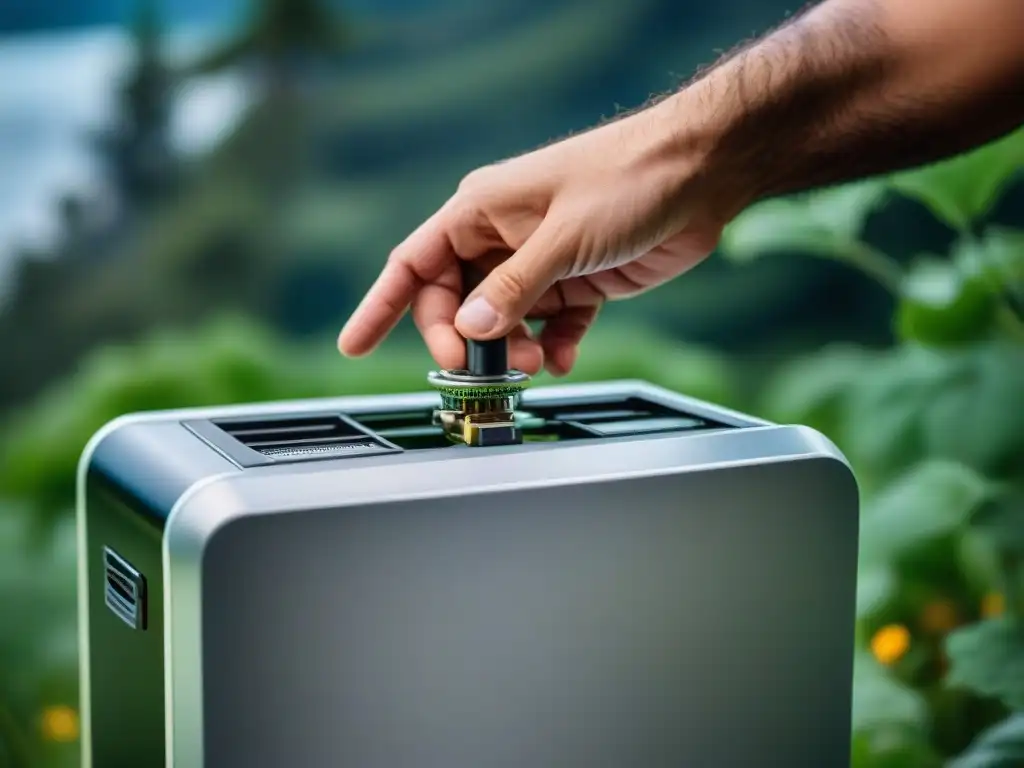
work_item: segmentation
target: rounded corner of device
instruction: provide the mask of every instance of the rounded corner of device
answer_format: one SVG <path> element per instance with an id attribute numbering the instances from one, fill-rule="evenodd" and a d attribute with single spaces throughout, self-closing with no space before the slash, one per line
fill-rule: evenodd
<path id="1" fill-rule="evenodd" d="M 815 428 L 804 425 L 791 425 L 784 428 L 796 431 L 800 436 L 809 454 L 819 461 L 848 478 L 853 495 L 859 498 L 859 486 L 855 472 L 849 460 L 834 442 L 826 435 Z"/>
<path id="2" fill-rule="evenodd" d="M 182 557 L 195 560 L 201 560 L 210 542 L 236 521 L 244 517 L 244 507 L 234 490 L 232 482 L 236 477 L 235 473 L 223 473 L 208 476 L 197 481 L 185 491 L 172 508 L 165 525 L 164 546 L 172 560 Z"/>
<path id="3" fill-rule="evenodd" d="M 79 457 L 78 466 L 78 473 L 81 477 L 87 472 L 100 445 L 117 432 L 139 420 L 139 414 L 123 414 L 110 419 L 96 430 L 88 440 Z"/>

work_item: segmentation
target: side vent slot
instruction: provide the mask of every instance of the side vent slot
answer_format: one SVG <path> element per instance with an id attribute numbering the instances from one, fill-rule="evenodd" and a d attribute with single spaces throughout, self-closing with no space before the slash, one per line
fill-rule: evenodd
<path id="1" fill-rule="evenodd" d="M 594 436 L 609 437 L 691 431 L 723 427 L 723 425 L 655 403 L 638 398 L 628 398 L 601 402 L 575 403 L 564 407 L 550 406 L 544 408 L 544 414 L 548 419 L 583 430 Z"/>
<path id="2" fill-rule="evenodd" d="M 132 629 L 146 630 L 146 582 L 144 576 L 109 547 L 105 547 L 103 552 L 104 556 L 104 593 L 106 607 Z"/>
<path id="3" fill-rule="evenodd" d="M 340 414 L 315 414 L 311 415 L 246 419 L 223 419 L 212 422 L 215 426 L 242 445 L 274 462 L 288 462 L 353 457 L 397 451 L 397 447 L 370 434 Z"/>

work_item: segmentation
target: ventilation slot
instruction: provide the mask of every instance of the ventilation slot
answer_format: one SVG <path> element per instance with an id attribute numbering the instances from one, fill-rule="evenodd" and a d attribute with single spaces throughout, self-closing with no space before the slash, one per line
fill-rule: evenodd
<path id="1" fill-rule="evenodd" d="M 116 616 L 133 629 L 144 630 L 146 626 L 146 594 L 144 577 L 126 561 L 109 548 L 104 547 L 105 590 L 105 604 Z"/>
<path id="2" fill-rule="evenodd" d="M 253 420 L 219 420 L 214 422 L 215 426 L 243 445 L 275 462 L 341 458 L 391 452 L 398 449 L 376 438 L 339 414 L 323 414 L 298 417 L 278 417 Z"/>
<path id="3" fill-rule="evenodd" d="M 361 427 L 406 450 L 417 450 L 452 447 L 442 428 L 433 423 L 433 410 L 422 410 L 360 415 L 356 417 Z"/>
<path id="4" fill-rule="evenodd" d="M 536 414 L 549 420 L 584 432 L 593 437 L 612 437 L 690 431 L 722 427 L 722 425 L 639 398 L 627 398 L 610 401 L 597 401 L 567 404 L 563 406 L 546 406 L 535 410 Z"/>

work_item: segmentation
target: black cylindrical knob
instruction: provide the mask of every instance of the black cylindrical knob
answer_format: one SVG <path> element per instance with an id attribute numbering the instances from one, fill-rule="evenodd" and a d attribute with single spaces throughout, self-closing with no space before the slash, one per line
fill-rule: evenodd
<path id="1" fill-rule="evenodd" d="M 507 339 L 503 337 L 499 339 L 484 341 L 467 340 L 466 345 L 468 372 L 474 376 L 502 376 L 508 371 Z"/>
<path id="2" fill-rule="evenodd" d="M 507 338 L 503 337 L 498 339 L 483 341 L 467 339 L 466 344 L 467 369 L 470 375 L 477 376 L 502 376 L 508 371 L 508 347 Z M 481 273 L 471 264 L 462 260 L 462 291 L 464 300 L 478 286 L 482 279 Z"/>

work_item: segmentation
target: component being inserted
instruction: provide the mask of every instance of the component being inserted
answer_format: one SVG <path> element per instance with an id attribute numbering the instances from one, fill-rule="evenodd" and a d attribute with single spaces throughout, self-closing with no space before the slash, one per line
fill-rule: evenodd
<path id="1" fill-rule="evenodd" d="M 466 340 L 467 369 L 461 370 L 444 370 L 430 372 L 427 382 L 441 393 L 441 404 L 434 414 L 435 421 L 443 427 L 450 440 L 472 446 L 489 446 L 522 443 L 522 434 L 514 418 L 522 391 L 529 385 L 530 377 L 526 373 L 508 368 L 508 346 L 507 337 L 488 341 Z M 463 294 L 468 295 L 479 282 L 476 271 L 463 261 Z"/>

